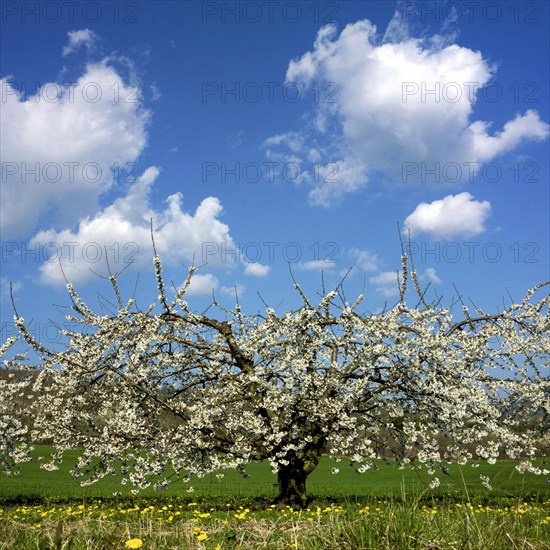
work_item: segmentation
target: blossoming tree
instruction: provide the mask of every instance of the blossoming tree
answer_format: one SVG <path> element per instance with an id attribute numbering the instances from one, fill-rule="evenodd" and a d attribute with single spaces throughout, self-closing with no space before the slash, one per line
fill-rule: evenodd
<path id="1" fill-rule="evenodd" d="M 160 258 L 154 255 L 158 296 L 145 311 L 121 297 L 116 276 L 109 277 L 117 303 L 111 315 L 97 315 L 81 298 L 71 284 L 66 284 L 73 304 L 68 320 L 80 328 L 62 331 L 67 340 L 62 350 L 47 349 L 31 335 L 22 317 L 14 314 L 20 335 L 41 360 L 32 368 L 19 356 L 3 362 L 8 374 L 0 380 L 0 450 L 6 470 L 22 459 L 27 448 L 17 442 L 51 441 L 56 451 L 44 468 L 55 468 L 66 449 L 81 449 L 74 473 L 89 483 L 116 471 L 122 474 L 122 484 L 132 484 L 136 490 L 152 485 L 161 487 L 176 479 L 186 481 L 228 468 L 241 468 L 252 461 L 268 460 L 278 479 L 278 503 L 303 506 L 306 501 L 306 480 L 324 454 L 351 459 L 360 473 L 371 467 L 374 459 L 395 457 L 401 464 L 425 464 L 433 474 L 438 463 L 484 460 L 491 462 L 502 456 L 520 460 L 520 468 L 541 473 L 530 461 L 548 445 L 549 383 L 542 370 L 549 366 L 550 345 L 548 307 L 547 282 L 530 290 L 522 301 L 494 314 L 462 307 L 459 321 L 438 303 L 428 303 L 418 284 L 414 268 L 409 276 L 407 255 L 403 255 L 399 302 L 381 313 L 367 315 L 360 312 L 361 296 L 352 304 L 346 302 L 341 286 L 312 303 L 296 283 L 303 304 L 298 309 L 280 314 L 267 306 L 264 315 L 244 315 L 239 305 L 229 311 L 214 303 L 205 313 L 194 313 L 185 299 L 195 268 L 191 267 L 185 284 L 170 299 L 165 287 Z M 415 307 L 408 307 L 405 299 L 409 278 L 416 290 Z M 14 342 L 13 337 L 1 348 L 4 354 Z"/>

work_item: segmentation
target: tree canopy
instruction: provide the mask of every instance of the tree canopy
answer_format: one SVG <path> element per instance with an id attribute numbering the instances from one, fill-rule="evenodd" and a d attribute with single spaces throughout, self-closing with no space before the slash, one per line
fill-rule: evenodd
<path id="1" fill-rule="evenodd" d="M 436 464 L 485 460 L 491 463 L 502 457 L 520 460 L 518 468 L 542 473 L 531 461 L 547 449 L 550 408 L 548 370 L 550 351 L 547 281 L 532 288 L 521 301 L 492 314 L 459 303 L 459 319 L 439 301 L 429 302 L 420 288 L 414 269 L 409 273 L 407 254 L 403 254 L 399 301 L 393 307 L 371 314 L 361 312 L 362 295 L 348 303 L 341 285 L 312 302 L 296 282 L 302 305 L 293 311 L 278 312 L 267 305 L 261 314 L 245 315 L 238 303 L 231 311 L 214 302 L 205 312 L 195 313 L 185 298 L 196 267 L 190 267 L 185 284 L 172 293 L 166 290 L 160 258 L 154 253 L 157 296 L 146 309 L 138 309 L 133 298 L 122 299 L 116 276 L 109 277 L 116 303 L 111 315 L 97 315 L 68 282 L 67 287 L 73 306 L 67 317 L 74 329 L 63 331 L 64 349 L 49 349 L 35 339 L 17 311 L 14 317 L 21 337 L 40 359 L 31 367 L 21 354 L 4 361 L 5 374 L 0 381 L 0 452 L 6 472 L 28 457 L 29 445 L 41 441 L 51 441 L 57 453 L 42 467 L 53 470 L 66 449 L 81 449 L 74 473 L 88 484 L 118 470 L 135 491 L 152 485 L 159 488 L 177 479 L 192 484 L 193 477 L 230 468 L 242 469 L 250 461 L 268 460 L 279 481 L 278 503 L 303 506 L 306 501 L 306 477 L 314 470 L 323 454 L 351 460 L 360 474 L 370 468 L 376 458 L 396 459 L 401 465 L 424 464 L 435 477 Z M 5 355 L 18 338 L 7 340 L 0 352 Z M 416 305 L 406 305 L 409 294 Z"/>

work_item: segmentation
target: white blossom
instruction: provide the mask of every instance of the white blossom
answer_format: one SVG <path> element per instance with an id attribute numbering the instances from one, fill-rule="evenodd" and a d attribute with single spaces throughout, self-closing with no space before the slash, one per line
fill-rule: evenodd
<path id="1" fill-rule="evenodd" d="M 18 353 L 3 362 L 7 375 L 0 380 L 0 459 L 4 471 L 15 471 L 17 463 L 29 458 L 33 442 L 51 440 L 57 453 L 42 468 L 56 469 L 66 449 L 81 449 L 74 473 L 87 484 L 118 471 L 135 491 L 150 487 L 152 477 L 158 490 L 176 478 L 185 483 L 211 472 L 242 468 L 250 462 L 266 459 L 282 481 L 287 472 L 302 468 L 306 478 L 323 455 L 351 458 L 360 474 L 375 466 L 374 459 L 394 457 L 407 468 L 423 464 L 433 474 L 437 463 L 483 461 L 491 463 L 502 457 L 521 461 L 518 471 L 544 472 L 532 462 L 549 443 L 550 410 L 548 294 L 536 300 L 544 284 L 527 293 L 526 298 L 494 315 L 462 311 L 462 317 L 454 320 L 449 309 L 422 301 L 411 309 L 402 298 L 397 306 L 377 314 L 360 314 L 361 295 L 350 307 L 332 290 L 313 305 L 296 285 L 304 306 L 278 315 L 269 307 L 263 315 L 245 315 L 239 307 L 229 312 L 213 303 L 207 314 L 192 313 L 183 297 L 188 281 L 171 301 L 165 292 L 160 258 L 155 255 L 156 298 L 146 310 L 138 310 L 131 298 L 124 306 L 115 280 L 111 281 L 119 306 L 115 316 L 95 314 L 70 285 L 66 285 L 74 308 L 68 318 L 80 328 L 64 331 L 66 348 L 48 349 L 34 339 L 21 316 L 14 316 L 21 338 L 38 356 L 35 366 Z M 0 349 L 6 357 L 19 337 L 9 339 Z M 407 258 L 404 254 L 401 290 L 406 293 Z M 436 488 L 440 481 L 434 477 L 430 485 Z"/>

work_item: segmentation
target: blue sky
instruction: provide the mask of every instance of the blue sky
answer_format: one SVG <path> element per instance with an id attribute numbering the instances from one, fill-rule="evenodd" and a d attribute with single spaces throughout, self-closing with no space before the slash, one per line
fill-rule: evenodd
<path id="1" fill-rule="evenodd" d="M 109 297 L 107 284 L 93 273 L 107 274 L 106 257 L 113 272 L 128 267 L 121 279 L 128 296 L 137 284 L 138 303 L 145 306 L 154 295 L 149 224 L 153 218 L 157 244 L 169 280 L 180 286 L 194 257 L 199 268 L 189 301 L 199 309 L 209 302 L 213 288 L 220 302 L 232 306 L 235 285 L 241 302 L 250 313 L 263 307 L 257 293 L 281 311 L 298 304 L 289 269 L 311 295 L 321 290 L 322 273 L 327 287 L 334 287 L 351 266 L 344 289 L 351 300 L 364 289 L 366 310 L 374 311 L 397 300 L 395 273 L 401 263 L 397 225 L 410 230 L 413 258 L 422 283 L 450 304 L 457 289 L 479 306 L 494 310 L 511 296 L 517 301 L 530 286 L 549 278 L 549 4 L 545 2 L 243 2 L 156 2 L 84 3 L 71 7 L 62 2 L 23 2 L 2 3 L 1 234 L 2 340 L 13 332 L 9 282 L 20 314 L 36 323 L 37 336 L 48 341 L 58 337 L 49 320 L 63 321 L 54 305 L 69 305 L 59 264 L 78 290 L 99 308 L 97 293 Z"/>

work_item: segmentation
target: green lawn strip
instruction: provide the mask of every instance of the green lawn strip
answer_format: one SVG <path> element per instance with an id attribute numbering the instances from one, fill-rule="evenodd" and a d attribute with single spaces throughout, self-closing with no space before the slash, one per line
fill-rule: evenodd
<path id="1" fill-rule="evenodd" d="M 436 468 L 441 484 L 438 489 L 428 489 L 430 477 L 425 470 L 400 469 L 393 464 L 376 461 L 376 468 L 359 475 L 347 460 L 336 462 L 325 457 L 308 479 L 308 493 L 311 497 L 338 500 L 354 497 L 397 497 L 423 494 L 433 499 L 451 495 L 459 499 L 466 497 L 465 485 L 469 496 L 490 499 L 500 496 L 536 497 L 542 499 L 550 497 L 550 485 L 545 477 L 527 473 L 521 474 L 515 470 L 515 463 L 511 461 L 500 461 L 494 465 L 480 463 L 479 467 L 448 465 L 445 474 Z M 76 461 L 77 451 L 68 451 L 59 470 L 51 472 L 41 469 L 36 461 L 21 464 L 21 474 L 13 476 L 0 475 L 0 502 L 21 502 L 37 500 L 108 498 L 117 493 L 124 498 L 130 496 L 130 487 L 120 485 L 121 475 L 111 475 L 92 485 L 84 487 L 68 473 Z M 183 496 L 191 500 L 201 497 L 223 495 L 238 498 L 272 499 L 276 494 L 276 476 L 272 474 L 267 462 L 249 464 L 246 468 L 246 478 L 234 470 L 225 471 L 221 480 L 214 474 L 192 480 L 190 484 L 195 490 L 191 493 L 186 492 L 189 486 L 181 483 L 173 483 L 161 492 L 149 489 L 139 492 L 142 497 L 166 497 Z M 52 452 L 51 446 L 37 446 L 34 456 L 44 456 Z M 489 491 L 483 487 L 479 475 L 487 475 L 494 490 Z M 340 470 L 337 475 L 330 472 L 335 466 Z"/>

